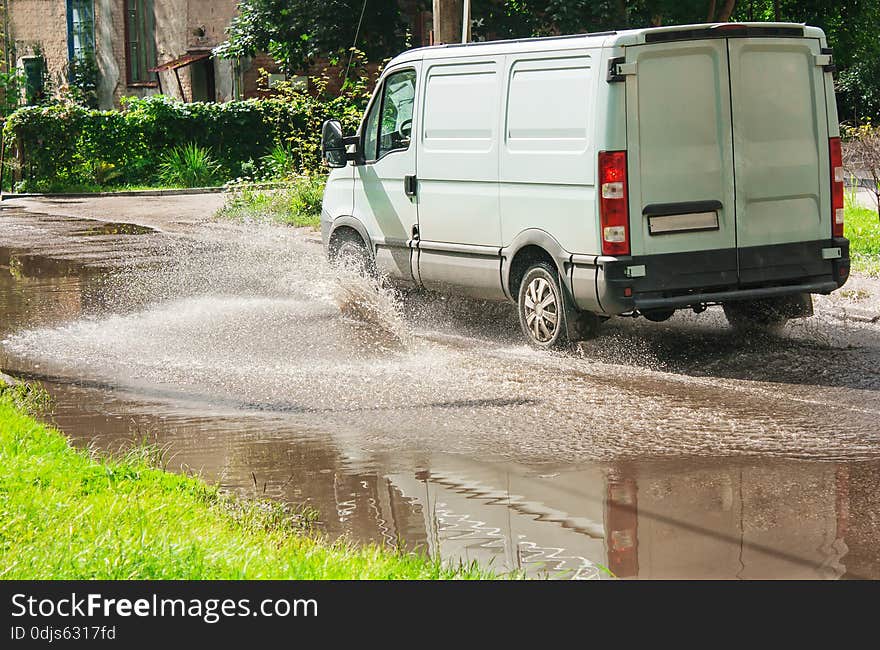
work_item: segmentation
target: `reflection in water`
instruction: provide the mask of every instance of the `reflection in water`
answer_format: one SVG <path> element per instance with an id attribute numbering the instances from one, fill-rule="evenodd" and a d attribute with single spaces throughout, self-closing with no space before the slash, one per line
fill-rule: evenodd
<path id="1" fill-rule="evenodd" d="M 329 535 L 405 548 L 452 560 L 477 560 L 500 571 L 519 570 L 536 577 L 593 579 L 606 577 L 609 571 L 620 578 L 814 578 L 865 577 L 880 578 L 877 547 L 878 506 L 872 492 L 880 485 L 880 466 L 875 462 L 834 463 L 786 461 L 750 463 L 693 460 L 613 463 L 537 469 L 514 464 L 480 462 L 451 455 L 404 451 L 390 456 L 369 454 L 345 433 L 329 427 L 301 428 L 286 420 L 231 412 L 219 416 L 199 416 L 190 405 L 171 401 L 148 402 L 129 395 L 63 385 L 48 386 L 59 402 L 54 420 L 83 443 L 115 451 L 134 438 L 153 431 L 155 443 L 167 445 L 171 468 L 184 468 L 245 496 L 262 496 L 311 505 L 321 512 L 321 529 Z"/>
<path id="2" fill-rule="evenodd" d="M 396 313 L 377 327 L 340 318 L 332 278 L 315 251 L 281 230 L 247 234 L 221 229 L 187 241 L 146 233 L 95 231 L 92 223 L 5 216 L 0 255 L 0 367 L 44 376 L 57 402 L 55 422 L 79 442 L 111 450 L 146 433 L 169 449 L 170 467 L 190 470 L 239 493 L 314 505 L 326 534 L 422 551 L 449 560 L 477 560 L 498 570 L 564 578 L 771 577 L 801 578 L 880 577 L 880 509 L 874 496 L 880 484 L 877 389 L 880 341 L 875 330 L 826 327 L 819 336 L 794 330 L 782 339 L 740 342 L 710 317 L 695 325 L 683 317 L 668 326 L 619 323 L 575 355 L 536 355 L 518 346 L 505 308 L 480 309 L 486 320 L 477 328 L 472 303 L 405 297 L 406 326 L 417 336 L 401 337 Z"/>

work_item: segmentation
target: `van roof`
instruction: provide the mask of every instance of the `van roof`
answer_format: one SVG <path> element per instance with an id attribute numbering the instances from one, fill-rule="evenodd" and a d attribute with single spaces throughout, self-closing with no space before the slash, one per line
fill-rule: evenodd
<path id="1" fill-rule="evenodd" d="M 820 39 L 825 47 L 825 35 L 822 29 L 798 23 L 747 22 L 743 23 L 710 23 L 670 26 L 558 36 L 437 45 L 418 48 L 407 51 L 392 59 L 388 66 L 401 62 L 425 59 L 438 59 L 454 57 L 479 56 L 517 52 L 609 47 L 621 47 L 656 42 L 728 37 L 767 37 L 812 38 Z"/>

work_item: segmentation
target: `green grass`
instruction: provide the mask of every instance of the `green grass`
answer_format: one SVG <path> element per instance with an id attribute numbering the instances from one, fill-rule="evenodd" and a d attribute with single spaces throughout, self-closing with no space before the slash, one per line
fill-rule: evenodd
<path id="1" fill-rule="evenodd" d="M 241 221 L 251 221 L 277 223 L 301 227 L 319 228 L 320 222 L 320 215 L 323 192 L 326 177 L 314 175 L 297 177 L 289 183 L 278 187 L 267 187 L 246 183 L 233 186 L 230 191 L 225 206 L 218 212 L 217 217 Z"/>
<path id="2" fill-rule="evenodd" d="M 156 450 L 144 446 L 119 459 L 101 458 L 90 452 L 73 448 L 61 433 L 34 420 L 21 409 L 41 402 L 27 391 L 0 388 L 0 579 L 417 579 L 488 578 L 493 576 L 474 564 L 449 567 L 423 557 L 378 547 L 326 541 L 307 530 L 307 518 L 276 503 L 243 501 L 227 496 L 198 478 L 170 473 L 156 467 Z"/>
<path id="3" fill-rule="evenodd" d="M 848 205 L 846 209 L 845 220 L 845 235 L 850 241 L 850 252 L 853 270 L 873 276 L 880 276 L 880 220 L 875 210 L 858 206 Z"/>

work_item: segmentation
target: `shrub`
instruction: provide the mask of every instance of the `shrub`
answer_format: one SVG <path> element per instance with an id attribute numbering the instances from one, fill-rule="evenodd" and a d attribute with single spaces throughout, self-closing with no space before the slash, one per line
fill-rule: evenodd
<path id="1" fill-rule="evenodd" d="M 8 146 L 18 152 L 21 187 L 34 192 L 96 183 L 94 161 L 113 166 L 113 177 L 104 179 L 111 184 L 153 185 L 161 180 L 161 165 L 171 150 L 186 142 L 207 150 L 220 167 L 217 180 L 256 175 L 254 161 L 262 161 L 269 176 L 290 178 L 296 175 L 323 171 L 320 153 L 320 130 L 324 120 L 333 117 L 341 120 L 347 132 L 355 132 L 368 97 L 366 77 L 355 83 L 347 83 L 342 93 L 332 98 L 326 91 L 328 78 L 314 79 L 311 93 L 290 84 L 282 84 L 273 96 L 264 99 L 214 103 L 186 103 L 160 95 L 125 99 L 122 111 L 98 111 L 69 102 L 58 102 L 48 106 L 24 107 L 11 114 L 3 131 Z"/>
<path id="2" fill-rule="evenodd" d="M 845 140 L 843 144 L 843 162 L 845 167 L 860 186 L 864 187 L 872 192 L 879 217 L 880 215 L 880 127 L 873 127 L 870 122 L 855 128 L 842 128 L 842 134 Z"/>
<path id="3" fill-rule="evenodd" d="M 162 158 L 159 168 L 159 176 L 164 184 L 189 188 L 211 186 L 219 177 L 221 168 L 208 150 L 193 143 L 169 150 Z"/>
<path id="4" fill-rule="evenodd" d="M 298 157 L 292 148 L 283 144 L 276 144 L 269 153 L 261 158 L 264 170 L 265 176 L 271 179 L 288 179 L 294 177 L 301 166 L 297 162 Z"/>

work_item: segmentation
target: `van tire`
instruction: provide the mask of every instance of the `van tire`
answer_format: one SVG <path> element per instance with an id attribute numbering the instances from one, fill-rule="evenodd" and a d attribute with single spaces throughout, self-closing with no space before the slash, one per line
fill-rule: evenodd
<path id="1" fill-rule="evenodd" d="M 759 330 L 775 332 L 781 329 L 789 318 L 783 307 L 774 300 L 758 299 L 759 300 L 729 302 L 722 305 L 725 316 L 732 328 L 739 331 L 754 331 Z"/>
<path id="2" fill-rule="evenodd" d="M 345 267 L 355 271 L 360 275 L 371 276 L 375 275 L 375 266 L 364 242 L 358 233 L 349 229 L 341 229 L 331 237 L 329 248 L 329 258 L 332 265 Z"/>
<path id="3" fill-rule="evenodd" d="M 528 268 L 519 286 L 517 305 L 521 328 L 529 344 L 538 349 L 555 349 L 564 348 L 570 345 L 564 303 L 564 296 L 555 266 L 546 261 L 538 261 Z"/>

